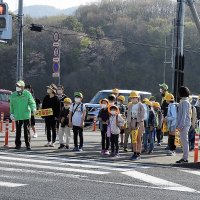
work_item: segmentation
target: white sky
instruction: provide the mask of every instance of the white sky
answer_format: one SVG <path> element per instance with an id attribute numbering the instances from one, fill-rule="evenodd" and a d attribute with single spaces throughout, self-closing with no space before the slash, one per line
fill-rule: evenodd
<path id="1" fill-rule="evenodd" d="M 24 5 L 24 6 L 35 5 L 48 5 L 53 6 L 60 9 L 63 9 L 76 6 L 83 5 L 93 2 L 97 2 L 99 0 L 25 0 L 23 1 Z M 9 10 L 13 11 L 17 10 L 18 4 L 18 0 L 4 0 L 2 1 L 8 3 L 9 7 Z"/>

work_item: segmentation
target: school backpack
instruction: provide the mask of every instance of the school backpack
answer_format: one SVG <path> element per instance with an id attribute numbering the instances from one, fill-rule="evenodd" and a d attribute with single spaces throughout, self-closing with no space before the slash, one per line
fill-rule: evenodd
<path id="1" fill-rule="evenodd" d="M 80 106 L 78 105 L 75 109 L 74 111 L 74 107 L 75 103 L 73 103 L 73 108 L 72 117 L 76 111 L 76 109 Z M 84 121 L 86 120 L 88 115 L 88 110 L 86 106 L 86 113 Z M 81 103 L 81 112 L 83 112 L 83 105 L 85 104 Z"/>

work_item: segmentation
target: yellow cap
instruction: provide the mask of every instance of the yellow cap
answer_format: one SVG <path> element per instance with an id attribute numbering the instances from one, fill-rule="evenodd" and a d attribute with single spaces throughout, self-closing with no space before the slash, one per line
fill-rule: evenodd
<path id="1" fill-rule="evenodd" d="M 152 106 L 152 102 L 150 101 L 146 101 L 145 104 L 149 106 Z"/>
<path id="2" fill-rule="evenodd" d="M 112 90 L 112 93 L 117 94 L 119 93 L 119 89 L 115 88 Z"/>
<path id="3" fill-rule="evenodd" d="M 121 102 L 125 102 L 125 97 L 122 95 L 121 95 L 116 99 L 123 101 Z"/>
<path id="4" fill-rule="evenodd" d="M 173 94 L 169 93 L 165 96 L 165 100 L 168 101 L 174 101 L 174 97 Z"/>
<path id="5" fill-rule="evenodd" d="M 139 98 L 139 96 L 138 92 L 134 91 L 133 90 L 130 94 L 129 98 Z"/>
<path id="6" fill-rule="evenodd" d="M 160 108 L 160 106 L 159 102 L 153 102 L 153 107 L 158 108 Z"/>
<path id="7" fill-rule="evenodd" d="M 65 98 L 64 101 L 64 103 L 70 103 L 71 105 L 72 101 L 70 98 Z"/>
<path id="8" fill-rule="evenodd" d="M 148 98 L 144 98 L 143 101 L 144 102 L 149 101 L 149 99 Z"/>

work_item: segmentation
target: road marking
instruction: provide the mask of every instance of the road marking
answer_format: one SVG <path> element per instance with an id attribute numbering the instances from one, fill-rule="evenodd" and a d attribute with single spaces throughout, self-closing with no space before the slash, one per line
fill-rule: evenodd
<path id="1" fill-rule="evenodd" d="M 121 172 L 126 175 L 142 181 L 155 185 L 163 189 L 170 190 L 178 191 L 195 192 L 200 193 L 200 192 L 197 191 L 191 188 L 184 186 L 159 178 L 149 175 L 133 170 L 134 171 Z"/>
<path id="2" fill-rule="evenodd" d="M 87 178 L 87 176 L 80 175 L 70 174 L 63 173 L 57 172 L 51 172 L 36 170 L 38 171 L 34 170 L 24 169 L 10 168 L 4 167 L 0 167 L 0 171 L 13 172 L 22 173 L 35 174 L 44 175 L 57 176 L 55 177 L 59 176 L 69 178 Z"/>
<path id="3" fill-rule="evenodd" d="M 145 169 L 150 168 L 150 166 L 146 166 L 141 164 L 135 163 L 118 163 L 120 162 L 114 163 L 108 161 L 110 160 L 102 161 L 98 161 L 91 159 L 85 159 L 67 158 L 62 158 L 54 156 L 49 157 L 47 156 L 33 155 L 21 154 L 17 154 L 18 157 L 33 158 L 38 158 L 44 160 L 44 159 L 49 160 L 55 160 L 67 162 L 78 162 L 83 163 L 97 165 L 95 166 L 100 165 L 98 166 L 102 169 L 106 167 L 115 167 L 117 168 L 116 171 L 126 171 L 130 169 L 131 170 L 134 168 L 141 168 Z M 16 156 L 16 154 L 14 153 L 0 152 L 0 155 L 11 155 Z M 112 168 L 109 170 L 114 170 L 114 168 Z"/>
<path id="4" fill-rule="evenodd" d="M 11 165 L 24 167 L 28 167 L 40 169 L 44 169 L 55 170 L 59 171 L 72 172 L 84 173 L 88 174 L 92 174 L 101 175 L 108 174 L 111 172 L 97 171 L 92 170 L 76 169 L 70 168 L 56 167 L 44 165 L 29 164 L 25 163 L 8 162 L 4 162 L 6 161 L 2 162 L 1 161 L 1 165 Z"/>
<path id="5" fill-rule="evenodd" d="M 200 171 L 190 170 L 180 170 L 180 171 L 192 174 L 200 176 Z"/>
<path id="6" fill-rule="evenodd" d="M 89 179 L 80 178 L 79 180 L 84 181 L 98 183 L 107 184 L 116 185 L 128 187 L 136 187 L 141 188 L 154 189 L 165 190 L 169 190 L 169 189 L 165 187 L 151 186 L 140 185 L 125 183 L 114 182 L 104 181 Z M 181 192 L 186 192 L 200 194 L 200 192 L 192 189 L 193 190 L 184 190 Z M 174 191 L 178 191 L 180 190 L 176 190 Z"/>
<path id="7" fill-rule="evenodd" d="M 12 187 L 10 188 L 19 187 L 25 186 L 28 184 L 14 183 L 8 182 L 4 182 L 0 181 L 0 187 Z"/>

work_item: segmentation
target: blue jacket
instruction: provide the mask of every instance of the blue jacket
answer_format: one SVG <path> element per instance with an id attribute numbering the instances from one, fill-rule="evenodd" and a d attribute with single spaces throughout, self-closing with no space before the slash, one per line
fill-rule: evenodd
<path id="1" fill-rule="evenodd" d="M 168 105 L 167 118 L 166 116 L 167 120 L 167 124 L 169 130 L 170 128 L 171 127 L 176 127 L 177 119 L 177 107 L 176 103 L 171 103 Z"/>
<path id="2" fill-rule="evenodd" d="M 191 125 L 191 104 L 189 102 L 189 98 L 182 98 L 179 104 L 178 112 L 177 123 L 177 127 L 178 129 L 189 128 Z"/>

